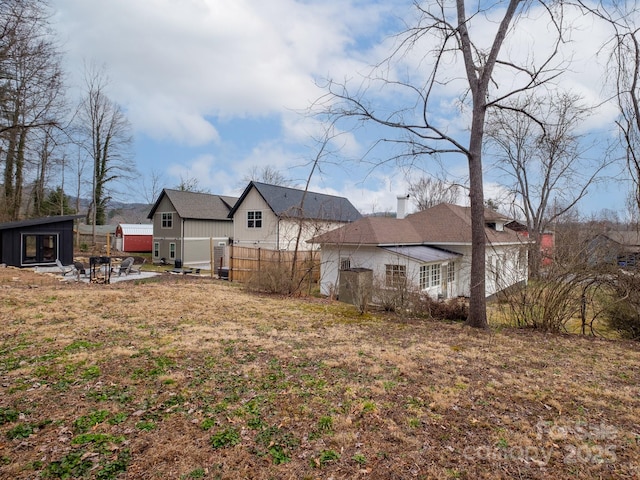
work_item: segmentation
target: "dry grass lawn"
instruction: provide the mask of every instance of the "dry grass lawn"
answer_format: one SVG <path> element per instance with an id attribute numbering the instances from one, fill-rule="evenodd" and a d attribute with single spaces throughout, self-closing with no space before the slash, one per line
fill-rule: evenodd
<path id="1" fill-rule="evenodd" d="M 640 355 L 637 343 L 500 328 L 486 334 L 455 324 L 370 314 L 361 317 L 351 306 L 325 300 L 280 298 L 247 294 L 239 286 L 205 278 L 172 276 L 149 282 L 124 282 L 108 286 L 62 283 L 56 277 L 8 268 L 0 271 L 0 479 L 72 478 L 119 479 L 489 479 L 638 478 L 640 474 Z"/>

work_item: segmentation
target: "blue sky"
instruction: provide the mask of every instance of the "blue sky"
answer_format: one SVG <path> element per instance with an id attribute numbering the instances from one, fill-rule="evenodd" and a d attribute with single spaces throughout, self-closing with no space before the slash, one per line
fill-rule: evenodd
<path id="1" fill-rule="evenodd" d="M 244 187 L 243 178 L 255 167 L 268 165 L 280 171 L 301 186 L 309 173 L 308 162 L 318 153 L 313 138 L 320 132 L 319 126 L 301 113 L 324 92 L 317 83 L 327 78 L 354 80 L 388 55 L 392 34 L 402 30 L 402 21 L 413 16 L 412 0 L 56 0 L 52 25 L 60 37 L 73 98 L 80 96 L 85 63 L 104 65 L 110 79 L 108 94 L 123 106 L 132 125 L 134 137 L 134 161 L 142 176 L 154 171 L 162 177 L 164 187 L 174 188 L 182 178 L 197 178 L 200 187 L 217 194 L 239 195 Z M 364 213 L 395 210 L 397 195 L 407 192 L 405 172 L 392 165 L 371 170 L 370 166 L 352 161 L 363 156 L 376 132 L 372 128 L 342 135 L 341 151 L 312 178 L 311 190 L 345 196 Z M 579 47 L 573 67 L 563 75 L 562 87 L 581 93 L 589 102 L 598 103 L 608 94 L 603 89 L 603 74 L 596 53 L 605 33 L 576 16 L 574 38 Z M 620 181 L 595 188 L 581 207 L 582 211 L 624 210 L 625 183 Z M 464 114 L 460 115 L 451 101 L 459 95 L 459 82 L 453 82 L 441 94 L 441 118 L 464 135 Z M 601 126 L 612 124 L 615 113 L 610 105 L 603 105 L 584 130 L 610 136 Z M 464 159 L 446 160 L 446 172 L 458 180 L 464 180 L 466 169 Z M 424 75 L 425 59 L 407 56 L 397 67 Z M 492 178 L 490 161 L 486 160 L 486 198 L 499 194 L 499 178 Z M 531 19 L 524 34 L 547 28 Z M 144 201 L 139 187 L 125 189 L 138 201 Z M 437 171 L 437 165 L 427 162 L 420 166 L 427 171 Z M 521 36 L 508 48 L 512 54 L 523 40 Z M 546 48 L 542 37 L 533 48 Z M 382 105 L 394 98 L 379 96 Z M 451 78 L 460 77 L 453 64 Z M 377 158 L 384 158 L 384 152 L 376 152 Z M 478 24 L 478 31 L 489 26 Z"/>

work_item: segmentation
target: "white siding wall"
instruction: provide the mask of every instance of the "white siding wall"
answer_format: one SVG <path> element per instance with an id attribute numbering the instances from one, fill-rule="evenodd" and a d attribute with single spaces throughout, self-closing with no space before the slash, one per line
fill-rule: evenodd
<path id="1" fill-rule="evenodd" d="M 337 290 L 338 284 L 340 263 L 342 259 L 349 259 L 350 268 L 365 268 L 373 270 L 374 282 L 384 286 L 386 275 L 386 265 L 404 265 L 408 281 L 418 290 L 420 283 L 420 266 L 425 264 L 416 262 L 406 257 L 389 252 L 377 247 L 360 247 L 350 251 L 344 247 L 336 247 L 324 245 L 321 252 L 321 294 L 328 295 Z M 459 287 L 460 283 L 460 273 L 463 267 L 461 261 L 457 260 L 456 276 L 454 284 L 447 286 L 447 296 L 453 296 L 464 295 Z M 425 290 L 430 296 L 436 298 L 443 293 L 442 282 L 446 280 L 446 271 L 441 272 L 441 284 L 437 287 L 431 287 Z M 438 266 L 445 262 L 437 262 Z"/>
<path id="2" fill-rule="evenodd" d="M 418 289 L 419 285 L 419 271 L 422 264 L 411 261 L 405 257 L 393 254 L 377 247 L 354 247 L 323 245 L 321 252 L 321 293 L 327 295 L 336 290 L 339 276 L 339 268 L 341 259 L 349 258 L 351 268 L 367 268 L 373 270 L 374 278 L 384 282 L 385 274 L 385 264 L 400 264 L 406 266 L 407 277 Z M 519 246 L 491 246 L 487 245 L 487 254 L 486 296 L 490 296 L 510 285 L 527 280 L 526 261 L 525 268 L 518 264 Z M 448 245 L 440 247 L 464 255 L 455 260 L 456 264 L 455 283 L 448 286 L 448 291 L 444 293 L 440 287 L 431 287 L 426 290 L 429 295 L 435 298 L 440 294 L 446 293 L 449 297 L 470 295 L 470 246 L 453 247 Z M 446 281 L 446 269 L 442 268 L 441 279 Z M 495 270 L 496 262 L 499 270 Z"/>
<path id="3" fill-rule="evenodd" d="M 302 227 L 301 237 L 298 250 L 317 250 L 320 246 L 316 244 L 307 243 L 306 241 L 316 236 L 337 228 L 345 224 L 338 222 L 314 221 L 304 221 Z M 278 248 L 284 250 L 294 250 L 300 222 L 292 219 L 285 219 L 279 221 L 279 244 Z"/>

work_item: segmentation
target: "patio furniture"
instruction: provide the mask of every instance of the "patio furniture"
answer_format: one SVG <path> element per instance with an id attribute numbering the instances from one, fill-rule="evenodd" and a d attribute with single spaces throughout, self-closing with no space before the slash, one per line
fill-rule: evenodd
<path id="1" fill-rule="evenodd" d="M 141 264 L 132 264 L 130 267 L 129 273 L 132 274 L 140 274 L 142 266 L 146 263 L 146 257 Z"/>
<path id="2" fill-rule="evenodd" d="M 124 273 L 126 276 L 130 273 L 134 262 L 134 258 L 132 257 L 127 257 L 122 262 L 118 271 L 118 276 L 120 276 Z"/>
<path id="3" fill-rule="evenodd" d="M 78 276 L 83 275 L 87 276 L 87 270 L 85 266 L 82 262 L 78 261 L 74 261 L 73 263 L 74 271 Z"/>
<path id="4" fill-rule="evenodd" d="M 61 273 L 64 277 L 67 273 L 73 272 L 76 268 L 72 265 L 63 266 L 62 262 L 58 259 L 55 260 L 56 264 L 59 268 L 61 272 Z"/>

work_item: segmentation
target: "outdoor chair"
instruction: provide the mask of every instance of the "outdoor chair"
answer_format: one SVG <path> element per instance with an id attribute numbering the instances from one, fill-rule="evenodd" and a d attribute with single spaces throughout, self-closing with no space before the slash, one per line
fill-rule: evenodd
<path id="1" fill-rule="evenodd" d="M 121 264 L 118 272 L 118 276 L 120 276 L 124 273 L 126 275 L 128 275 L 134 262 L 134 258 L 132 257 L 128 257 L 123 260 Z"/>
<path id="2" fill-rule="evenodd" d="M 130 273 L 133 274 L 140 274 L 142 266 L 146 263 L 146 257 L 141 264 L 137 265 L 131 264 L 128 274 Z"/>
<path id="3" fill-rule="evenodd" d="M 73 263 L 74 271 L 78 276 L 83 275 L 87 276 L 87 270 L 85 266 L 82 262 L 78 261 L 74 261 Z"/>
<path id="4" fill-rule="evenodd" d="M 62 262 L 58 259 L 56 259 L 56 264 L 59 268 L 61 272 L 61 273 L 64 277 L 67 273 L 73 272 L 76 268 L 72 265 L 63 266 Z"/>

